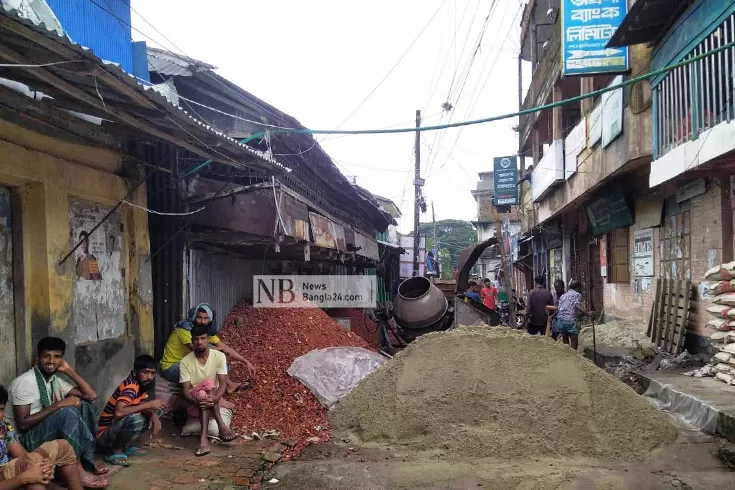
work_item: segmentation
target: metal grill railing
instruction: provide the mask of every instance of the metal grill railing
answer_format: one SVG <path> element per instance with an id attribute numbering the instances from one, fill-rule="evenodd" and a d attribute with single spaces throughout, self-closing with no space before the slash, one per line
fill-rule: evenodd
<path id="1" fill-rule="evenodd" d="M 685 142 L 697 139 L 701 133 L 725 121 L 729 122 L 735 115 L 732 102 L 735 86 L 733 79 L 733 69 L 735 65 L 735 48 L 731 48 L 670 71 L 654 89 L 654 153 L 656 159 Z M 684 60 L 703 54 L 735 41 L 735 14 L 732 14 L 687 55 Z"/>

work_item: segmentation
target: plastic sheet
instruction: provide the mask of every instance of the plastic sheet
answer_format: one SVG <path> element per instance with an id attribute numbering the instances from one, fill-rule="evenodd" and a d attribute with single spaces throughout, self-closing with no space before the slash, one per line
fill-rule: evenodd
<path id="1" fill-rule="evenodd" d="M 709 434 L 715 434 L 717 430 L 719 415 L 719 411 L 715 409 L 710 405 L 697 398 L 674 389 L 672 386 L 660 383 L 654 379 L 651 379 L 649 388 L 644 394 L 661 410 L 672 414 L 693 428 Z"/>
<path id="2" fill-rule="evenodd" d="M 331 347 L 312 351 L 295 359 L 288 370 L 288 374 L 297 379 L 309 389 L 326 408 L 332 408 L 341 398 L 345 396 L 370 374 L 383 364 L 386 360 L 382 356 L 370 350 L 358 347 Z"/>

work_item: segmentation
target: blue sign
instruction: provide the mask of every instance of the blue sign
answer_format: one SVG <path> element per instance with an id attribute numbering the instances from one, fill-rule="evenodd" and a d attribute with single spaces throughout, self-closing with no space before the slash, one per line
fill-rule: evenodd
<path id="1" fill-rule="evenodd" d="M 627 14 L 627 0 L 562 0 L 562 76 L 573 75 L 583 75 L 624 72 L 629 69 L 628 48 L 606 48 L 607 44 Z"/>
<path id="2" fill-rule="evenodd" d="M 494 203 L 496 206 L 503 205 L 519 205 L 518 178 L 517 156 L 510 156 L 508 157 L 498 157 L 494 158 L 494 170 L 493 174 L 494 188 Z"/>

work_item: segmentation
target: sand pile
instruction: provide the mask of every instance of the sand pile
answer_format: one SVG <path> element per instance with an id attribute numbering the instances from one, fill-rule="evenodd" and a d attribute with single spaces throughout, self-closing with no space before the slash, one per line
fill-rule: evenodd
<path id="1" fill-rule="evenodd" d="M 546 456 L 583 456 L 628 460 L 639 459 L 655 448 L 674 441 L 678 432 L 668 417 L 655 409 L 650 403 L 567 347 L 542 337 L 535 337 L 505 329 L 480 328 L 460 328 L 450 333 L 434 333 L 422 337 L 368 378 L 347 396 L 331 415 L 335 427 L 343 436 L 354 435 L 364 442 L 370 441 L 401 445 L 418 450 L 440 450 L 460 456 L 512 458 L 530 458 Z"/>
<path id="2" fill-rule="evenodd" d="M 595 326 L 596 341 L 598 345 L 604 345 L 614 347 L 620 347 L 632 349 L 640 348 L 647 353 L 655 354 L 656 350 L 655 346 L 646 335 L 646 325 L 640 322 L 620 321 L 614 321 Z M 580 349 L 587 345 L 592 345 L 593 341 L 592 336 L 592 327 L 586 327 L 581 330 L 579 339 Z"/>

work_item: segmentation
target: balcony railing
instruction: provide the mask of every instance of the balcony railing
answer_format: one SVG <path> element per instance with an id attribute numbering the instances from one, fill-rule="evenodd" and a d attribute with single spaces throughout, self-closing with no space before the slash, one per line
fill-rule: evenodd
<path id="1" fill-rule="evenodd" d="M 715 54 L 670 71 L 654 88 L 654 158 L 659 158 L 674 148 L 686 142 L 698 139 L 701 133 L 721 123 L 735 118 L 733 103 L 735 84 L 733 80 L 733 71 L 735 67 L 735 48 L 729 48 Z M 732 14 L 687 55 L 684 60 L 690 59 L 735 41 L 735 14 Z"/>

